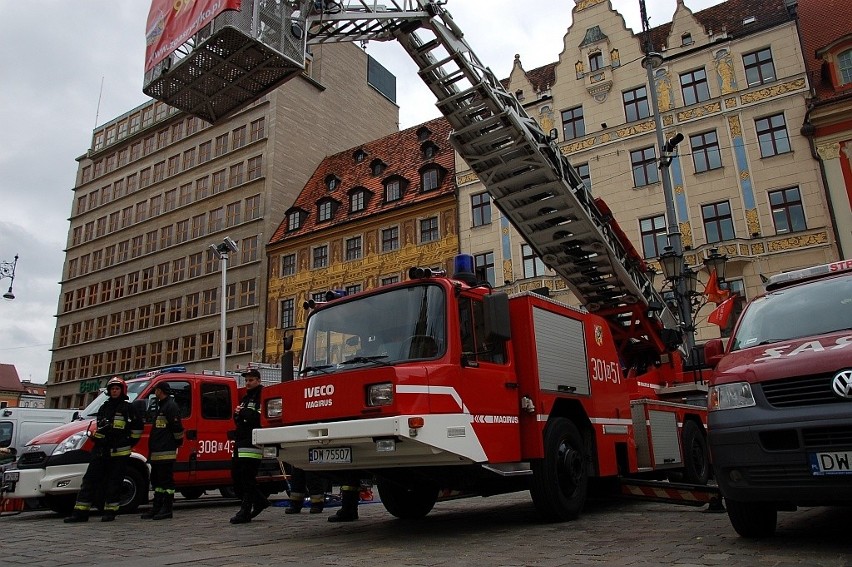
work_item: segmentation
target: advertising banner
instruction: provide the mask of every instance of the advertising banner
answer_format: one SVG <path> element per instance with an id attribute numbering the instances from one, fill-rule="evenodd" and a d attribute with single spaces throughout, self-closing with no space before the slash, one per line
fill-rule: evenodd
<path id="1" fill-rule="evenodd" d="M 197 32 L 225 10 L 239 10 L 241 0 L 153 0 L 146 25 L 146 55 L 145 72 L 149 71 Z"/>

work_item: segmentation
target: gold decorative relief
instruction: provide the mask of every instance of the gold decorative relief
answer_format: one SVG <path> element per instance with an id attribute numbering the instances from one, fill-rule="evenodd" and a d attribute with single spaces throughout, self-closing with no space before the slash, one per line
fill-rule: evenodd
<path id="1" fill-rule="evenodd" d="M 738 249 L 738 255 L 743 256 L 748 256 L 749 254 L 749 248 L 747 244 L 741 244 L 737 247 Z"/>
<path id="2" fill-rule="evenodd" d="M 733 108 L 737 106 L 737 99 L 733 97 L 725 99 L 725 107 L 728 108 Z"/>
<path id="3" fill-rule="evenodd" d="M 755 243 L 751 245 L 751 254 L 753 255 L 757 255 L 764 254 L 765 252 L 765 248 L 764 243 L 760 242 L 761 243 Z"/>
<path id="4" fill-rule="evenodd" d="M 568 144 L 563 145 L 560 149 L 563 154 L 566 155 L 593 147 L 596 142 L 596 137 L 592 137 L 588 138 Z"/>
<path id="5" fill-rule="evenodd" d="M 691 108 L 691 109 L 677 113 L 678 121 L 683 121 L 697 118 L 720 112 L 721 110 L 721 104 L 718 102 L 714 102 L 703 106 Z"/>
<path id="6" fill-rule="evenodd" d="M 591 7 L 602 3 L 607 0 L 578 0 L 576 4 L 576 11 L 581 11 Z"/>
<path id="7" fill-rule="evenodd" d="M 684 189 L 682 185 L 677 185 L 674 189 L 675 194 L 682 194 L 684 193 Z"/>
<path id="8" fill-rule="evenodd" d="M 640 123 L 616 130 L 616 133 L 619 138 L 622 138 L 638 134 L 643 134 L 655 130 L 655 125 L 653 121 L 648 121 L 646 122 Z"/>
<path id="9" fill-rule="evenodd" d="M 507 260 L 503 260 L 503 281 L 506 282 L 506 281 L 510 282 L 514 281 L 512 263 L 510 259 L 505 259 Z"/>
<path id="10" fill-rule="evenodd" d="M 693 240 L 690 221 L 679 223 L 681 234 L 682 243 L 684 247 L 693 245 Z"/>
<path id="11" fill-rule="evenodd" d="M 723 49 L 717 52 L 714 58 L 715 65 L 719 80 L 720 87 L 722 94 L 728 94 L 736 91 L 737 87 L 732 56 L 728 51 Z"/>
<path id="12" fill-rule="evenodd" d="M 755 208 L 751 209 L 747 209 L 745 213 L 746 213 L 746 217 L 749 235 L 759 235 L 761 231 L 758 210 Z"/>
<path id="13" fill-rule="evenodd" d="M 733 137 L 738 137 L 742 135 L 742 131 L 739 116 L 730 116 L 728 118 L 729 128 Z"/>
<path id="14" fill-rule="evenodd" d="M 660 69 L 656 72 L 655 79 L 656 87 L 658 95 L 658 102 L 659 110 L 662 112 L 668 111 L 674 107 L 674 102 L 671 84 L 671 77 L 667 70 Z"/>
<path id="15" fill-rule="evenodd" d="M 470 173 L 461 174 L 456 176 L 456 184 L 460 186 L 479 181 L 478 177 L 475 173 L 469 172 Z"/>
<path id="16" fill-rule="evenodd" d="M 772 252 L 789 250 L 828 243 L 828 236 L 826 232 L 820 232 L 812 234 L 799 236 L 793 236 L 783 239 L 773 240 L 769 242 L 769 251 Z"/>
<path id="17" fill-rule="evenodd" d="M 747 170 L 743 170 L 740 174 L 740 176 L 739 176 L 742 181 L 745 181 L 749 179 L 750 177 L 750 172 Z"/>
<path id="18" fill-rule="evenodd" d="M 662 119 L 663 125 L 669 127 L 667 126 L 671 126 L 674 122 L 674 118 L 670 115 L 664 115 Z"/>
<path id="19" fill-rule="evenodd" d="M 740 99 L 742 104 L 747 104 L 778 96 L 805 88 L 806 83 L 804 77 L 796 80 L 765 88 L 741 95 Z"/>

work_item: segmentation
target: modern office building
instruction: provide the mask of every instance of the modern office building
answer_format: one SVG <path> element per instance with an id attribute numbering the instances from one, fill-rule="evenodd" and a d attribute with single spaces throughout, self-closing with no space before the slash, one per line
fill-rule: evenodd
<path id="1" fill-rule="evenodd" d="M 179 364 L 191 371 L 215 371 L 219 368 L 222 285 L 220 260 L 213 249 L 229 237 L 237 243 L 238 251 L 229 255 L 226 291 L 226 370 L 262 359 L 267 272 L 265 245 L 319 163 L 330 154 L 398 131 L 398 110 L 391 92 L 381 92 L 381 85 L 394 85 L 394 79 L 354 44 L 314 47 L 306 72 L 220 123 L 210 125 L 153 100 L 94 129 L 91 148 L 80 158 L 74 193 L 47 395 L 47 407 L 79 407 L 91 400 L 110 375 L 132 376 L 141 371 Z M 372 73 L 379 73 L 381 81 L 368 80 L 368 64 Z"/>

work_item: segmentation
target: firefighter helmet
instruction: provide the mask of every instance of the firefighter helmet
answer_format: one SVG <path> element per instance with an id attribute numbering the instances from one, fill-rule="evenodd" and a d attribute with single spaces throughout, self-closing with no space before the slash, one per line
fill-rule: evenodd
<path id="1" fill-rule="evenodd" d="M 126 383 L 121 377 L 115 376 L 108 381 L 107 386 L 107 391 L 109 391 L 109 388 L 115 385 L 119 385 L 121 387 L 121 391 L 122 395 L 126 395 L 127 387 Z"/>

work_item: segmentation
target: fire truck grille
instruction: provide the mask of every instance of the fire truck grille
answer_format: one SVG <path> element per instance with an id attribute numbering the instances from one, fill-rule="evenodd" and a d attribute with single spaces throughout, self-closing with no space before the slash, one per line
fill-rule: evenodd
<path id="1" fill-rule="evenodd" d="M 795 407 L 841 403 L 845 402 L 833 392 L 831 382 L 834 374 L 823 374 L 821 375 L 801 376 L 766 382 L 762 383 L 762 389 L 767 402 L 774 407 L 778 408 Z"/>
<path id="2" fill-rule="evenodd" d="M 47 455 L 41 451 L 36 452 L 25 452 L 20 457 L 17 464 L 19 468 L 40 468 L 47 462 Z"/>

